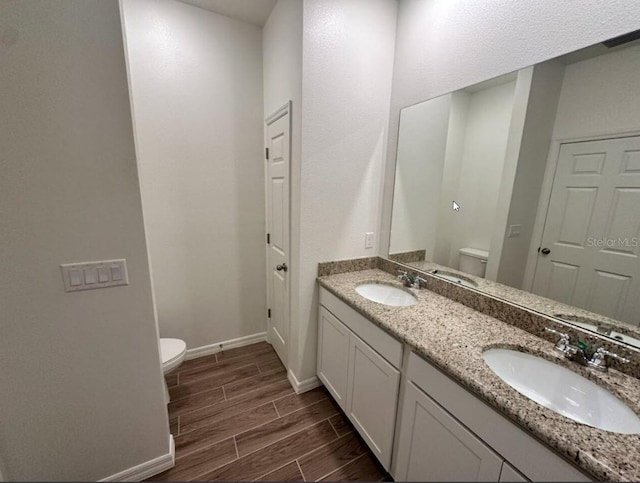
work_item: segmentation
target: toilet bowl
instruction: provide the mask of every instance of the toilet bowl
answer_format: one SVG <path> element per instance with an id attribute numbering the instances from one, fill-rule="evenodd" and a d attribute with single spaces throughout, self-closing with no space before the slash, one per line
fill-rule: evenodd
<path id="1" fill-rule="evenodd" d="M 184 360 L 186 353 L 186 344 L 183 340 L 171 338 L 160 338 L 160 348 L 162 364 L 163 375 L 166 375 L 179 367 Z M 168 388 L 165 380 L 164 384 L 165 386 L 165 401 L 168 405 L 170 398 Z"/>

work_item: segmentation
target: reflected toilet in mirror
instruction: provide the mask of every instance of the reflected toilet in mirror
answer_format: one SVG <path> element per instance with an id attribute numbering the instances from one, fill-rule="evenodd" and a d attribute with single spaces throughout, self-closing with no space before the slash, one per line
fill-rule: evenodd
<path id="1" fill-rule="evenodd" d="M 459 260 L 459 267 L 461 271 L 477 277 L 484 278 L 485 276 L 487 262 L 489 257 L 489 253 L 488 251 L 471 248 L 463 248 L 458 252 L 460 253 Z"/>

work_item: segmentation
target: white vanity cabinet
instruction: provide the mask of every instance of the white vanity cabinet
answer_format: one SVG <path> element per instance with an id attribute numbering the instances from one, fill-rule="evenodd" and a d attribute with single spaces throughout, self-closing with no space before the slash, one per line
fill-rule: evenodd
<path id="1" fill-rule="evenodd" d="M 408 348 L 403 359 L 403 344 L 321 286 L 318 335 L 317 374 L 379 461 L 397 481 L 592 481 L 587 475 L 434 366 Z"/>
<path id="2" fill-rule="evenodd" d="M 400 368 L 402 360 L 402 344 L 386 333 L 326 290 L 321 289 L 319 316 L 317 375 L 344 411 L 352 423 L 385 468 L 390 469 L 400 379 Z"/>
<path id="3" fill-rule="evenodd" d="M 396 464 L 395 479 L 405 481 L 499 481 L 503 459 L 436 403 L 409 380 L 405 388 Z"/>
<path id="4" fill-rule="evenodd" d="M 525 482 L 530 481 L 508 463 L 503 461 L 499 482 Z"/>
<path id="5" fill-rule="evenodd" d="M 319 312 L 318 341 L 317 375 L 334 398 L 342 410 L 346 412 L 348 374 L 350 341 L 351 331 L 326 309 L 321 306 Z"/>
<path id="6" fill-rule="evenodd" d="M 348 392 L 346 414 L 364 439 L 368 442 L 372 450 L 386 469 L 390 469 L 395 422 L 400 378 L 400 372 L 355 335 L 351 334 Z"/>
<path id="7" fill-rule="evenodd" d="M 591 481 L 585 474 L 529 435 L 433 366 L 414 353 L 410 353 L 404 371 L 402 400 L 392 474 L 396 480 L 416 481 Z"/>

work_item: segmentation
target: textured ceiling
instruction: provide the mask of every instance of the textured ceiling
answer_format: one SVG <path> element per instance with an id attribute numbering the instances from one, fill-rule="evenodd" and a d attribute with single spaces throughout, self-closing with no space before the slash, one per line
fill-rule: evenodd
<path id="1" fill-rule="evenodd" d="M 259 26 L 264 26 L 264 25 L 277 1 L 278 0 L 179 0 L 185 3 L 195 6 L 229 17 Z"/>

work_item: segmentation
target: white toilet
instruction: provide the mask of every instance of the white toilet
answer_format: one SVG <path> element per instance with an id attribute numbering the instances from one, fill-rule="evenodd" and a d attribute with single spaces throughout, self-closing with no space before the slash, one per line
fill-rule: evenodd
<path id="1" fill-rule="evenodd" d="M 160 338 L 160 348 L 163 374 L 166 375 L 179 367 L 184 360 L 186 353 L 186 344 L 183 340 L 171 338 Z M 170 398 L 168 388 L 165 381 L 165 401 L 168 405 Z"/>
<path id="2" fill-rule="evenodd" d="M 459 251 L 459 270 L 466 273 L 482 278 L 485 276 L 487 262 L 489 255 L 488 251 L 472 248 L 461 248 Z"/>

